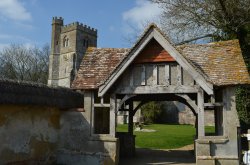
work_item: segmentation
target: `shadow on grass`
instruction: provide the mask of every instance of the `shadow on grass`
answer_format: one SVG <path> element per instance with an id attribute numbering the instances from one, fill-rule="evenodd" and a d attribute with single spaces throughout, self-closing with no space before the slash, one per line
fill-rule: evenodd
<path id="1" fill-rule="evenodd" d="M 163 150 L 151 149 L 141 148 L 137 148 L 136 150 L 136 154 L 134 157 L 130 157 L 122 158 L 121 157 L 119 165 L 169 165 L 167 164 L 175 165 L 179 165 L 183 164 L 188 165 L 195 165 L 195 160 L 194 151 L 192 150 Z"/>

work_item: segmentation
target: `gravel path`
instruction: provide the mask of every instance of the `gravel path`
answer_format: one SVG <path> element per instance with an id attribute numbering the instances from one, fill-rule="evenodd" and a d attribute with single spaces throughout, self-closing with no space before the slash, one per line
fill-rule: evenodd
<path id="1" fill-rule="evenodd" d="M 136 156 L 132 158 L 121 158 L 119 165 L 195 165 L 195 159 L 193 149 L 193 145 L 189 145 L 182 148 L 171 150 L 166 150 L 146 149 L 141 149 L 137 148 L 136 151 Z"/>

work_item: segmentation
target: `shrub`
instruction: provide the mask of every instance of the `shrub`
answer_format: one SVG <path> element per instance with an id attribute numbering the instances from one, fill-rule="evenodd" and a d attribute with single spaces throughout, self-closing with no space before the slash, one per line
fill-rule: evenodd
<path id="1" fill-rule="evenodd" d="M 150 102 L 146 104 L 141 107 L 143 118 L 144 116 L 144 122 L 145 124 L 154 123 L 158 121 L 163 111 L 162 104 L 159 102 L 151 101 L 153 102 Z"/>

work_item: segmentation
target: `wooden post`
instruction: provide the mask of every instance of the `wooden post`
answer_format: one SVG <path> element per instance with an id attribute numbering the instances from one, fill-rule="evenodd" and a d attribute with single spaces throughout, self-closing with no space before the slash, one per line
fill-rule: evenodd
<path id="1" fill-rule="evenodd" d="M 94 92 L 91 92 L 91 96 L 90 94 L 91 98 L 91 134 L 95 134 L 95 109 L 94 105 L 95 101 Z"/>
<path id="2" fill-rule="evenodd" d="M 153 85 L 157 85 L 158 83 L 158 70 L 157 65 L 153 65 Z"/>
<path id="3" fill-rule="evenodd" d="M 170 85 L 170 67 L 168 63 L 166 66 L 165 64 L 165 77 L 166 85 Z"/>
<path id="4" fill-rule="evenodd" d="M 216 107 L 214 107 L 214 118 L 215 130 L 215 134 L 218 135 L 219 134 L 218 121 L 219 117 L 217 116 L 219 115 L 218 112 L 218 108 Z"/>
<path id="5" fill-rule="evenodd" d="M 134 86 L 134 76 L 133 78 L 134 74 L 133 76 L 133 70 L 130 70 L 129 74 L 130 72 L 130 81 L 129 82 L 130 86 Z"/>
<path id="6" fill-rule="evenodd" d="M 204 136 L 205 136 L 204 121 L 204 93 L 203 89 L 200 88 L 197 94 L 197 98 L 198 110 L 198 138 Z"/>
<path id="7" fill-rule="evenodd" d="M 196 114 L 195 117 L 195 125 L 196 133 L 195 137 L 197 140 L 198 136 L 198 114 Z"/>
<path id="8" fill-rule="evenodd" d="M 112 94 L 110 97 L 110 127 L 109 134 L 114 137 L 115 137 L 116 129 L 116 115 L 117 109 L 116 111 L 117 106 L 116 102 L 116 98 L 115 94 Z"/>
<path id="9" fill-rule="evenodd" d="M 133 135 L 133 102 L 132 100 L 129 104 L 129 118 L 128 133 L 131 135 Z"/>
<path id="10" fill-rule="evenodd" d="M 144 85 L 142 86 L 146 85 L 146 70 L 145 65 L 142 65 L 142 69 L 141 78 L 141 85 Z"/>
<path id="11" fill-rule="evenodd" d="M 180 65 L 177 65 L 177 85 L 182 85 L 182 76 L 183 78 L 182 73 L 182 69 Z"/>

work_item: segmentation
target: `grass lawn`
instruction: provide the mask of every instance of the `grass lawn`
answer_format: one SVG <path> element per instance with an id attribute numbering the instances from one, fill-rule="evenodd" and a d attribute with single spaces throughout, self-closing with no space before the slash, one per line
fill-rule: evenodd
<path id="1" fill-rule="evenodd" d="M 133 131 L 136 136 L 136 147 L 142 148 L 163 149 L 172 149 L 182 147 L 186 145 L 193 144 L 194 140 L 195 132 L 195 127 L 191 125 L 177 125 L 157 124 L 153 124 L 149 125 L 146 125 L 142 128 L 147 129 L 153 129 L 157 131 L 155 132 L 137 132 Z M 118 125 L 117 130 L 117 132 L 127 132 L 127 125 Z M 215 128 L 211 127 L 206 127 L 206 132 L 213 132 Z"/>

